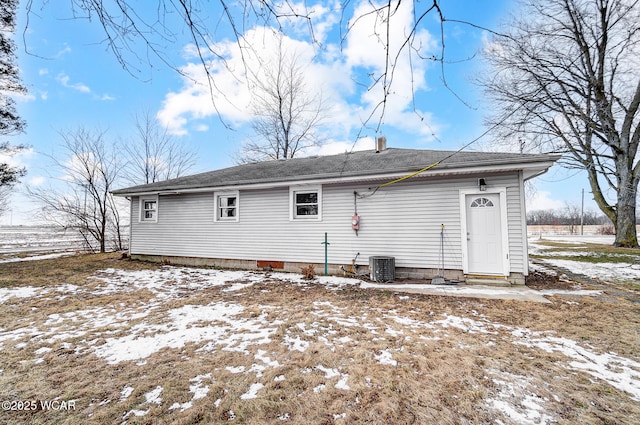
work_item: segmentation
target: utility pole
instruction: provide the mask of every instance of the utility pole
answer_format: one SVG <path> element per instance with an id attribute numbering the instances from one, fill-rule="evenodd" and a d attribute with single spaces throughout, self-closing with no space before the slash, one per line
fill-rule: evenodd
<path id="1" fill-rule="evenodd" d="M 582 237 L 584 234 L 584 187 L 582 190 L 581 210 L 581 215 L 580 226 L 581 230 L 580 231 Z"/>

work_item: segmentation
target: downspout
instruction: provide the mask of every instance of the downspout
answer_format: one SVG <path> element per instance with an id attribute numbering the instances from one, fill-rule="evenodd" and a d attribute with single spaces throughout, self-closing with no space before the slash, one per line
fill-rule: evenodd
<path id="1" fill-rule="evenodd" d="M 518 172 L 519 187 L 520 197 L 520 207 L 522 212 L 521 216 L 522 236 L 523 256 L 524 260 L 523 269 L 523 274 L 525 277 L 529 275 L 528 236 L 527 222 L 526 215 L 527 212 L 526 207 L 526 197 L 524 176 L 523 169 Z"/>

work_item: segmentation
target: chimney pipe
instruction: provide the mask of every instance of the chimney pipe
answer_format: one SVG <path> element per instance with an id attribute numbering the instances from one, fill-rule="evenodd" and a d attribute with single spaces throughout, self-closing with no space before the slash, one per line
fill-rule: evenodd
<path id="1" fill-rule="evenodd" d="M 387 149 L 387 140 L 385 136 L 381 136 L 377 138 L 376 149 L 376 153 L 378 153 Z"/>

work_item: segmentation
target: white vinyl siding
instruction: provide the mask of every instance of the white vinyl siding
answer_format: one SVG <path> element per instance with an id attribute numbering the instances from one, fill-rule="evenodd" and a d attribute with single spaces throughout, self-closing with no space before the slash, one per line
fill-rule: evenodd
<path id="1" fill-rule="evenodd" d="M 131 254 L 138 254 L 253 260 L 259 259 L 298 262 L 324 263 L 324 232 L 328 233 L 328 259 L 330 263 L 347 265 L 359 253 L 357 262 L 363 265 L 368 264 L 368 256 L 381 255 L 396 257 L 396 267 L 439 268 L 441 261 L 441 225 L 444 224 L 443 240 L 445 268 L 462 270 L 461 223 L 460 203 L 458 193 L 461 188 L 477 188 L 477 176 L 455 178 L 416 178 L 380 189 L 372 195 L 357 199 L 357 210 L 361 219 L 358 234 L 351 227 L 351 218 L 354 213 L 354 191 L 367 195 L 379 182 L 364 182 L 358 185 L 322 185 L 318 200 L 320 220 L 293 219 L 293 194 L 304 187 L 286 187 L 256 190 L 240 190 L 237 199 L 241 201 L 242 217 L 232 227 L 213 221 L 211 207 L 212 192 L 159 196 L 158 223 L 153 226 L 144 226 L 134 223 L 132 227 Z M 514 172 L 506 176 L 485 176 L 488 184 L 507 188 L 507 210 L 510 272 L 523 272 L 523 234 L 518 174 Z M 141 204 L 134 199 L 133 208 Z"/>

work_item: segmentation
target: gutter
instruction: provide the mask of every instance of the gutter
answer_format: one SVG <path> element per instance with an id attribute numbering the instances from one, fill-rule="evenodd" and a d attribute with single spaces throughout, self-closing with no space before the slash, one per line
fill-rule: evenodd
<path id="1" fill-rule="evenodd" d="M 272 181 L 262 181 L 258 180 L 241 182 L 234 184 L 191 186 L 179 186 L 133 191 L 125 189 L 112 191 L 113 195 L 122 197 L 156 195 L 177 195 L 185 193 L 191 193 L 236 190 L 266 189 L 282 187 L 288 187 L 294 185 L 332 184 L 362 182 L 380 180 L 389 180 L 405 178 L 411 172 L 405 169 L 381 174 L 353 174 L 348 176 L 340 175 L 335 173 L 311 176 L 301 180 L 294 176 Z M 545 173 L 557 160 L 556 156 L 551 157 L 547 155 L 544 160 L 525 163 L 516 163 L 505 161 L 503 166 L 496 166 L 496 164 L 458 167 L 447 167 L 447 165 L 439 165 L 423 172 L 419 173 L 421 177 L 487 173 L 492 172 L 519 171 L 528 170 L 532 173 L 524 173 L 526 180 Z M 417 174 L 410 178 L 418 178 Z"/>

